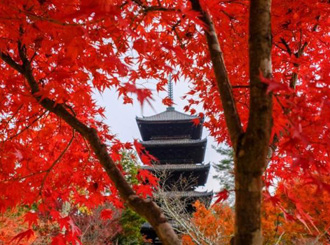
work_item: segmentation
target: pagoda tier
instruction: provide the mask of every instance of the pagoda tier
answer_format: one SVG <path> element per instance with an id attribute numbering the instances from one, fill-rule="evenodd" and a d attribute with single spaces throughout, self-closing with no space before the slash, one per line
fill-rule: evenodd
<path id="1" fill-rule="evenodd" d="M 166 186 L 170 188 L 174 187 L 179 190 L 195 189 L 196 186 L 201 186 L 205 184 L 207 179 L 210 167 L 210 164 L 167 164 L 163 165 L 143 166 L 142 168 L 150 171 L 160 178 L 160 182 L 162 186 Z"/>
<path id="2" fill-rule="evenodd" d="M 141 143 L 150 154 L 154 156 L 158 160 L 155 164 L 185 164 L 200 163 L 204 161 L 205 152 L 207 141 L 206 139 L 201 140 L 197 139 L 196 140 L 192 139 L 173 139 L 169 140 L 156 140 L 142 141 Z"/>
<path id="3" fill-rule="evenodd" d="M 178 112 L 171 107 L 168 107 L 166 111 L 152 116 L 139 118 L 138 116 L 136 119 L 137 123 L 143 140 L 146 141 L 156 139 L 179 139 L 177 138 L 186 139 L 197 139 L 201 138 L 202 132 L 202 125 L 203 119 L 196 116 L 193 116 Z M 193 120 L 199 119 L 200 123 L 196 125 Z"/>

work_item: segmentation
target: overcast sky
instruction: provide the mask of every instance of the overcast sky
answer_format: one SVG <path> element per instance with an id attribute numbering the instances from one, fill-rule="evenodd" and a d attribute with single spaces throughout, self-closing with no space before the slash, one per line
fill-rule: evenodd
<path id="1" fill-rule="evenodd" d="M 96 93 L 95 97 L 99 105 L 106 108 L 106 122 L 111 128 L 112 133 L 115 133 L 122 142 L 131 142 L 135 139 L 142 139 L 135 120 L 136 116 L 148 116 L 163 112 L 167 107 L 161 103 L 162 99 L 167 96 L 167 92 L 160 92 L 159 94 L 155 92 L 154 97 L 153 109 L 146 103 L 142 109 L 140 105 L 135 99 L 133 105 L 129 104 L 124 105 L 122 100 L 115 91 L 106 90 L 103 94 Z M 183 112 L 183 108 L 188 102 L 183 100 L 182 97 L 185 93 L 189 91 L 188 82 L 181 81 L 176 84 L 173 84 L 175 109 L 178 111 Z M 220 161 L 221 157 L 212 147 L 217 145 L 206 129 L 204 129 L 202 138 L 207 137 L 207 146 L 204 163 L 215 163 Z M 207 183 L 204 188 L 200 188 L 197 190 L 219 191 L 219 183 L 211 177 L 216 173 L 213 169 L 211 169 Z M 202 106 L 200 106 L 196 112 L 202 112 Z M 146 84 L 147 87 L 152 88 L 152 84 Z"/>

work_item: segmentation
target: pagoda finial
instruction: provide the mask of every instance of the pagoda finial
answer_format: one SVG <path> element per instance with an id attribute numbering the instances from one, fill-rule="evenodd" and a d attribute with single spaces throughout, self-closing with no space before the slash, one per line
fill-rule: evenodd
<path id="1" fill-rule="evenodd" d="M 173 105 L 174 102 L 173 101 L 173 91 L 172 78 L 172 74 L 169 74 L 168 85 L 168 96 L 171 100 Z M 170 106 L 166 109 L 173 110 L 174 110 L 174 107 L 172 106 Z"/>

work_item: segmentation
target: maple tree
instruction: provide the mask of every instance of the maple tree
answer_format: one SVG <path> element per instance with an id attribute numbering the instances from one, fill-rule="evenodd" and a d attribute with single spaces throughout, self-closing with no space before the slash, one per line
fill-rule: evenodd
<path id="1" fill-rule="evenodd" d="M 109 200 L 117 207 L 122 207 L 122 200 L 152 225 L 165 244 L 180 244 L 179 240 L 158 206 L 144 197 L 151 194 L 151 183 L 156 183 L 152 176 L 143 172 L 140 180 L 148 178 L 149 185 L 142 183 L 130 185 L 120 164 L 120 148 L 132 148 L 132 144 L 121 144 L 109 131 L 107 126 L 98 118 L 103 116 L 103 111 L 91 97 L 94 90 L 116 89 L 126 104 L 133 102 L 131 94 L 135 94 L 141 104 L 145 102 L 151 103 L 152 94 L 150 90 L 138 86 L 140 79 L 157 80 L 157 90 L 164 90 L 167 74 L 172 73 L 175 81 L 183 77 L 190 81 L 191 89 L 186 98 L 189 103 L 185 109 L 195 114 L 195 105 L 202 103 L 207 120 L 204 124 L 218 141 L 227 143 L 234 148 L 236 205 L 235 212 L 235 244 L 258 244 L 262 243 L 261 222 L 262 176 L 267 165 L 266 188 L 274 183 L 275 177 L 286 179 L 299 178 L 321 190 L 330 190 L 326 175 L 329 171 L 329 119 L 330 114 L 329 87 L 329 3 L 325 1 L 233 0 L 189 0 L 165 1 L 149 0 L 105 1 L 5 0 L 0 3 L 0 56 L 1 60 L 0 147 L 0 211 L 19 204 L 29 205 L 37 204 L 40 212 L 50 213 L 67 231 L 67 236 L 58 239 L 78 240 L 76 227 L 68 217 L 61 217 L 55 209 L 64 201 L 71 199 L 80 204 L 92 207 Z M 173 73 L 174 68 L 181 73 Z"/>

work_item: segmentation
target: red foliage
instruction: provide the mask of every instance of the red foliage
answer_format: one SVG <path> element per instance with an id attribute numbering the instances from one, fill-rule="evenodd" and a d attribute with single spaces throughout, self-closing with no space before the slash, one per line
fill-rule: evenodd
<path id="1" fill-rule="evenodd" d="M 34 231 L 31 229 L 29 229 L 16 235 L 11 241 L 12 242 L 16 242 L 16 244 L 19 244 L 21 240 L 26 239 L 27 241 L 32 237 L 34 236 Z"/>
<path id="2" fill-rule="evenodd" d="M 111 209 L 106 209 L 102 210 L 100 215 L 101 219 L 105 220 L 113 218 L 112 217 L 112 213 L 113 213 Z"/>
<path id="3" fill-rule="evenodd" d="M 224 190 L 220 192 L 215 195 L 216 199 L 215 204 L 216 204 L 223 201 L 227 200 L 229 196 L 229 194 L 228 190 L 224 189 Z"/>
<path id="4" fill-rule="evenodd" d="M 159 81 L 155 90 L 162 91 L 166 78 L 175 69 L 181 72 L 173 75 L 173 80 L 178 81 L 182 76 L 188 80 L 191 91 L 185 96 L 189 103 L 185 109 L 194 114 L 198 103 L 203 105 L 206 120 L 204 124 L 217 141 L 230 144 L 221 103 L 202 29 L 203 25 L 196 12 L 192 11 L 189 1 L 159 1 L 154 0 L 148 1 L 82 1 L 4 0 L 0 5 L 0 43 L 1 59 L 9 55 L 19 71 L 23 61 L 18 49 L 25 50 L 28 58 L 31 62 L 33 74 L 40 88 L 41 100 L 47 97 L 64 106 L 83 123 L 96 129 L 104 142 L 114 161 L 119 161 L 119 149 L 127 146 L 114 139 L 108 128 L 99 118 L 104 117 L 104 109 L 98 107 L 92 97 L 94 90 L 115 89 L 127 104 L 132 102 L 131 94 L 135 94 L 140 103 L 152 103 L 152 91 L 140 86 L 139 79 L 145 79 Z M 267 186 L 275 183 L 277 177 L 289 181 L 299 178 L 304 182 L 316 185 L 319 190 L 329 191 L 329 179 L 321 177 L 330 172 L 330 91 L 329 26 L 330 6 L 326 1 L 318 0 L 314 1 L 274 0 L 272 4 L 273 80 L 264 80 L 275 95 L 273 111 L 273 135 L 280 135 L 277 149 L 268 168 L 265 180 Z M 0 70 L 0 142 L 0 212 L 19 204 L 29 205 L 40 203 L 39 211 L 58 221 L 62 218 L 56 211 L 63 201 L 75 200 L 75 204 L 93 207 L 110 199 L 118 207 L 122 206 L 116 190 L 84 139 L 59 118 L 44 110 L 33 97 L 25 78 L 7 64 L 1 61 Z M 205 0 L 201 2 L 203 8 L 209 11 L 218 34 L 242 124 L 246 128 L 249 114 L 248 20 L 249 1 L 233 1 Z M 137 151 L 143 154 L 142 160 L 147 163 L 154 159 L 138 146 Z M 150 195 L 150 187 L 140 186 L 136 189 L 144 195 Z M 308 221 L 308 217 L 299 212 L 301 219 Z M 33 224 L 35 217 L 28 217 L 27 221 Z M 111 196 L 103 195 L 106 190 Z M 295 87 L 289 91 L 286 86 Z M 295 75 L 296 83 L 292 86 Z M 76 231 L 71 227 L 72 234 Z"/>

